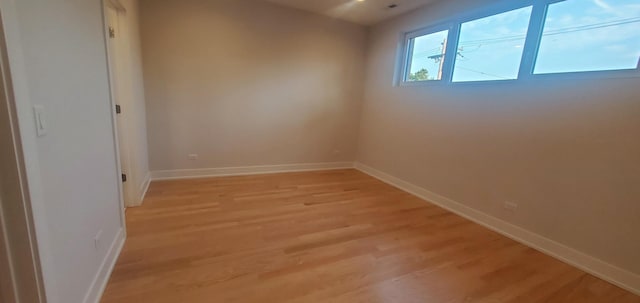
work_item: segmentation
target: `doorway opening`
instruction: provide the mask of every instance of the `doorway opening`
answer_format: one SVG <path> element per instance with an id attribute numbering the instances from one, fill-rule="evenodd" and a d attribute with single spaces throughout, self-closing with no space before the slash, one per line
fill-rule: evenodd
<path id="1" fill-rule="evenodd" d="M 112 103 L 114 122 L 116 129 L 116 140 L 119 157 L 119 166 L 122 176 L 122 183 L 123 209 L 129 206 L 135 205 L 136 197 L 136 190 L 131 181 L 133 178 L 131 144 L 132 123 L 131 106 L 131 89 L 130 68 L 127 64 L 129 60 L 130 51 L 128 42 L 127 29 L 124 17 L 126 13 L 126 9 L 116 0 L 105 0 L 105 26 L 107 41 L 107 49 Z"/>

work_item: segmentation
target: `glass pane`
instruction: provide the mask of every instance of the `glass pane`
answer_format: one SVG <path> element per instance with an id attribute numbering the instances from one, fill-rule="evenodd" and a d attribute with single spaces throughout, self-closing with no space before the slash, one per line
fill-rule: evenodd
<path id="1" fill-rule="evenodd" d="M 640 0 L 571 0 L 553 4 L 549 6 L 535 70 L 535 74 L 570 72 L 634 69 L 638 66 L 640 57 Z"/>
<path id="2" fill-rule="evenodd" d="M 517 79 L 532 10 L 532 6 L 523 8 L 472 21 L 463 23 L 461 27 L 459 42 L 453 77 L 454 82 L 504 80 Z"/>
<path id="3" fill-rule="evenodd" d="M 410 64 L 409 73 L 406 77 L 406 81 L 411 82 L 417 81 L 442 80 L 442 67 L 445 56 L 445 48 L 448 35 L 448 30 L 444 31 L 438 32 L 414 38 L 411 41 L 413 48 L 410 58 Z"/>

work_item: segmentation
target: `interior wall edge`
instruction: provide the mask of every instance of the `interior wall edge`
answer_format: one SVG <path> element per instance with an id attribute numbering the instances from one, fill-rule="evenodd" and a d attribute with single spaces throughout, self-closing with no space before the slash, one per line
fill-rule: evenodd
<path id="1" fill-rule="evenodd" d="M 150 184 L 151 182 L 151 173 L 152 172 L 148 171 L 145 176 L 142 184 L 141 185 L 138 190 L 138 197 L 139 197 L 136 205 L 131 205 L 132 207 L 141 206 L 143 203 Z"/>
<path id="2" fill-rule="evenodd" d="M 326 163 L 313 163 L 293 164 L 273 165 L 251 166 L 201 169 L 188 169 L 172 170 L 152 171 L 151 176 L 151 181 L 183 179 L 190 179 L 212 177 L 234 176 L 279 173 L 292 172 L 317 171 L 354 168 L 354 162 L 328 162 Z"/>
<path id="3" fill-rule="evenodd" d="M 16 0 L 0 0 L 0 9 L 6 49 L 7 63 L 9 70 L 8 76 L 11 80 L 11 85 L 16 122 L 19 135 L 14 141 L 20 145 L 23 166 L 24 194 L 31 212 L 31 223 L 35 237 L 33 246 L 38 248 L 34 259 L 39 262 L 39 278 L 38 295 L 41 302 L 53 302 L 57 295 L 56 288 L 47 283 L 53 279 L 54 269 L 52 265 L 51 258 L 45 251 L 50 251 L 51 247 L 47 221 L 43 209 L 45 204 L 42 183 L 40 175 L 41 167 L 37 148 L 35 124 L 32 117 L 33 113 L 25 65 L 24 50 Z"/>
<path id="4" fill-rule="evenodd" d="M 115 266 L 124 246 L 126 238 L 125 230 L 121 228 L 111 245 L 108 252 L 101 265 L 91 285 L 84 298 L 83 303 L 99 303 L 105 290 Z"/>
<path id="5" fill-rule="evenodd" d="M 627 270 L 617 267 L 599 259 L 533 232 L 497 218 L 453 200 L 369 166 L 360 162 L 355 162 L 355 168 L 360 171 L 384 182 L 421 198 L 431 203 L 441 207 L 514 240 L 582 270 L 631 292 L 640 296 L 640 276 Z"/>

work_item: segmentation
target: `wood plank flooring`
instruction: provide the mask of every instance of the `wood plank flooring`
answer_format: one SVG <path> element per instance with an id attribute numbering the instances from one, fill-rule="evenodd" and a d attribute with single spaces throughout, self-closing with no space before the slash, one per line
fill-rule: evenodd
<path id="1" fill-rule="evenodd" d="M 384 183 L 355 170 L 330 171 L 153 182 L 143 206 L 127 210 L 128 239 L 103 297 L 102 303 L 323 302 L 396 302 L 400 303 L 499 302 L 525 303 L 530 302 L 640 302 L 639 297 Z"/>

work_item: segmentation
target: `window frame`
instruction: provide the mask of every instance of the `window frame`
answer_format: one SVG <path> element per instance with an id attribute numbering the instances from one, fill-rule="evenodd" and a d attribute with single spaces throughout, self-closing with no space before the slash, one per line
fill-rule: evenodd
<path id="1" fill-rule="evenodd" d="M 441 83 L 445 81 L 447 76 L 445 70 L 443 70 L 443 74 L 441 79 L 437 80 L 407 81 L 410 73 L 411 65 L 413 61 L 414 39 L 420 37 L 433 34 L 444 31 L 448 31 L 447 42 L 447 50 L 452 41 L 450 41 L 451 35 L 451 27 L 454 25 L 450 23 L 442 23 L 437 25 L 406 33 L 404 36 L 403 45 L 404 46 L 400 84 L 405 86 L 420 85 L 424 85 L 430 83 Z M 445 65 L 450 56 L 445 55 Z"/>
<path id="2" fill-rule="evenodd" d="M 573 0 L 526 0 L 517 2 L 505 0 L 485 8 L 481 8 L 465 14 L 451 18 L 446 21 L 403 33 L 402 58 L 400 69 L 399 86 L 451 85 L 488 84 L 505 83 L 549 79 L 557 80 L 588 79 L 633 78 L 640 77 L 640 59 L 638 66 L 634 69 L 628 69 L 550 73 L 534 74 L 549 6 L 555 3 Z M 472 21 L 523 8 L 532 6 L 532 10 L 517 78 L 515 79 L 453 82 L 453 73 L 457 56 L 447 55 L 443 64 L 442 79 L 438 80 L 412 81 L 407 81 L 413 54 L 412 40 L 418 37 L 435 33 L 445 30 L 449 30 L 448 35 L 447 49 L 457 49 L 459 44 L 461 27 L 463 23 Z"/>

